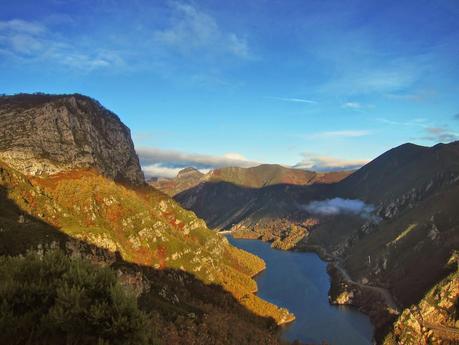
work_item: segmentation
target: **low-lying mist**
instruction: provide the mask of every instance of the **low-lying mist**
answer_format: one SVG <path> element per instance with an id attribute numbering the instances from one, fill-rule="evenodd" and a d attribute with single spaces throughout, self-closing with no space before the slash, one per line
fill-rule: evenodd
<path id="1" fill-rule="evenodd" d="M 372 218 L 374 217 L 372 213 L 375 208 L 372 204 L 367 204 L 361 200 L 357 199 L 345 199 L 337 197 L 336 198 L 317 201 L 313 201 L 303 206 L 303 208 L 312 214 L 325 216 L 330 215 L 349 214 L 358 215 L 364 218 Z"/>

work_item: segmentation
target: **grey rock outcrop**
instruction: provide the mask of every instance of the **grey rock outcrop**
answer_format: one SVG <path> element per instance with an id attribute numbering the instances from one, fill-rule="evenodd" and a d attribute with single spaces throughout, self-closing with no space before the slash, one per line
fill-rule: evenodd
<path id="1" fill-rule="evenodd" d="M 0 159 L 19 171 L 28 175 L 49 175 L 64 171 L 81 168 L 93 168 L 106 176 L 116 180 L 136 185 L 144 184 L 144 176 L 141 170 L 138 158 L 130 135 L 130 131 L 115 114 L 106 109 L 96 101 L 88 97 L 77 94 L 67 95 L 21 94 L 0 97 Z"/>

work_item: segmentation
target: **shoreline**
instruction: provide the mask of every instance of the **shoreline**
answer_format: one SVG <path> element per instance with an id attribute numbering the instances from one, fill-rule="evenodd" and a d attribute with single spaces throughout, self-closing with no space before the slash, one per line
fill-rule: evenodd
<path id="1" fill-rule="evenodd" d="M 331 294 L 332 288 L 337 280 L 335 276 L 330 272 L 329 267 L 334 260 L 331 255 L 328 255 L 322 248 L 318 248 L 301 249 L 297 248 L 288 250 L 281 249 L 276 247 L 271 247 L 271 249 L 280 251 L 281 252 L 286 252 L 310 254 L 314 254 L 326 265 L 325 268 L 330 284 L 330 285 L 326 294 L 328 298 L 328 305 L 332 306 L 332 307 L 338 304 L 333 302 L 331 298 Z M 374 339 L 376 329 L 375 324 L 369 314 L 357 306 L 352 304 L 344 304 L 342 305 L 350 307 L 353 309 L 360 312 L 368 317 L 370 322 L 373 329 L 372 335 L 372 339 Z M 259 241 L 268 244 L 273 243 L 270 241 L 264 241 L 259 238 L 236 237 L 232 236 L 236 240 L 244 240 Z M 281 328 L 281 329 L 296 320 L 294 319 L 292 320 L 288 320 L 287 322 L 278 324 Z M 264 270 L 260 272 L 259 273 L 263 272 Z"/>
<path id="2" fill-rule="evenodd" d="M 335 257 L 327 252 L 324 248 L 317 245 L 304 245 L 286 250 L 279 248 L 272 248 L 283 251 L 310 253 L 315 253 L 323 261 L 327 263 L 327 271 L 330 281 L 330 287 L 328 293 L 329 304 L 348 306 L 357 310 L 368 316 L 374 329 L 373 340 L 378 339 L 383 336 L 388 328 L 394 321 L 400 312 L 389 290 L 376 286 L 361 284 L 352 280 L 347 272 L 343 267 L 339 265 L 339 260 Z M 258 240 L 267 243 L 271 243 L 274 241 L 266 241 L 261 238 L 238 236 L 236 239 Z M 235 231 L 228 231 L 229 235 Z M 382 293 L 383 289 L 387 293 Z M 394 303 L 388 303 L 388 300 Z"/>

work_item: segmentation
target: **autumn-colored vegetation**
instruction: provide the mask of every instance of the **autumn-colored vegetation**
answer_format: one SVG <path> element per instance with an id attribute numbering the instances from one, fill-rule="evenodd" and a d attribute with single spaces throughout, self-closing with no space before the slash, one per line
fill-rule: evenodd
<path id="1" fill-rule="evenodd" d="M 116 183 L 90 170 L 84 170 L 62 173 L 44 178 L 29 178 L 3 164 L 1 164 L 1 184 L 7 191 L 9 196 L 24 212 L 40 219 L 60 229 L 63 233 L 113 252 L 119 252 L 125 261 L 160 269 L 171 268 L 191 273 L 203 282 L 218 284 L 231 293 L 244 305 L 255 314 L 274 318 L 278 324 L 293 319 L 288 312 L 262 300 L 253 294 L 257 290 L 255 281 L 251 277 L 264 269 L 264 262 L 255 256 L 231 246 L 225 238 L 208 229 L 203 221 L 197 218 L 194 213 L 183 209 L 169 197 L 149 186 L 133 188 Z"/>

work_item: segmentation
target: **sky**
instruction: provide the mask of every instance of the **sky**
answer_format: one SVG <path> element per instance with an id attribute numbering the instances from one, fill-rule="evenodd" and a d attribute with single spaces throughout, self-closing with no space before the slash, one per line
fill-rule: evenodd
<path id="1" fill-rule="evenodd" d="M 115 0 L 0 0 L 0 93 L 13 94 L 22 92 L 81 93 L 96 99 L 119 116 L 131 130 L 134 143 L 146 175 L 173 176 L 183 167 L 192 166 L 204 170 L 226 166 L 252 166 L 262 163 L 277 163 L 287 166 L 324 171 L 358 167 L 393 147 L 409 142 L 427 146 L 459 140 L 459 2 L 455 0 L 424 1 L 316 0 L 187 1 Z"/>

